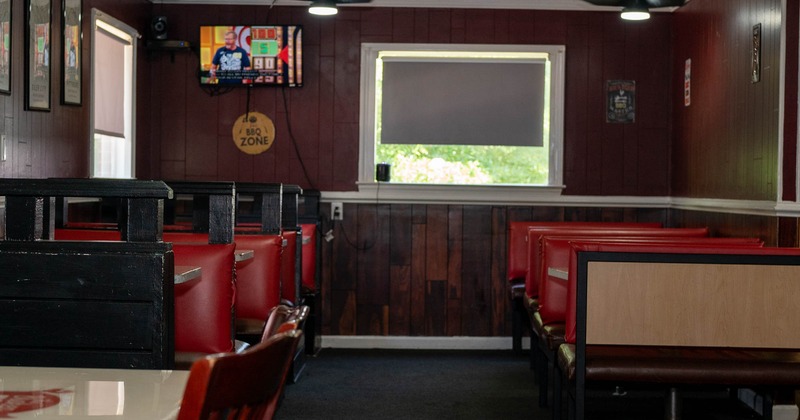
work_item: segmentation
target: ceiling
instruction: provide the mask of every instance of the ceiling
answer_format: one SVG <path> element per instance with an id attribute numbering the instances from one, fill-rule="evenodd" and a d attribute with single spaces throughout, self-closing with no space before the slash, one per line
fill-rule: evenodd
<path id="1" fill-rule="evenodd" d="M 594 6 L 582 0 L 373 0 L 370 4 L 338 5 L 342 7 L 405 7 L 428 8 L 476 8 L 499 9 L 525 9 L 548 10 L 597 11 L 619 11 L 621 7 Z M 307 6 L 311 1 L 303 0 L 150 0 L 154 3 L 173 4 L 245 5 L 263 5 L 268 6 L 272 4 L 280 6 Z M 669 11 L 675 8 L 666 8 L 660 10 Z"/>

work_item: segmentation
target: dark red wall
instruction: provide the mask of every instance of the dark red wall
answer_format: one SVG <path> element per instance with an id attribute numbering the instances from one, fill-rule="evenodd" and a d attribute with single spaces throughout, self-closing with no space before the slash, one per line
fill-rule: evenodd
<path id="1" fill-rule="evenodd" d="M 683 89 L 673 91 L 675 142 L 673 148 L 673 196 L 761 200 L 777 199 L 778 150 L 781 140 L 779 136 L 781 0 L 770 0 L 756 3 L 745 0 L 703 0 L 691 2 L 674 14 L 675 36 L 674 49 L 673 84 L 681 87 L 685 59 L 692 58 L 692 106 L 683 107 Z M 752 27 L 758 23 L 762 24 L 761 82 L 751 83 Z M 797 71 L 788 77 L 794 81 L 795 91 Z"/>
<path id="2" fill-rule="evenodd" d="M 234 119 L 245 112 L 246 91 L 242 89 L 213 98 L 197 85 L 198 57 L 191 53 L 151 56 L 153 74 L 151 119 L 153 126 L 154 159 L 159 163 L 152 177 L 294 183 L 327 191 L 357 190 L 360 43 L 371 42 L 565 44 L 567 55 L 564 180 L 569 194 L 608 195 L 669 195 L 670 101 L 671 15 L 659 13 L 646 23 L 623 23 L 616 13 L 597 13 L 544 11 L 386 8 L 344 9 L 334 18 L 311 17 L 304 7 L 275 7 L 270 14 L 267 6 L 226 7 L 200 6 L 156 6 L 156 12 L 168 16 L 171 37 L 197 42 L 200 24 L 287 23 L 304 25 L 304 58 L 305 87 L 294 89 L 257 88 L 252 91 L 251 108 L 269 115 L 278 128 L 274 146 L 266 153 L 253 157 L 238 151 L 232 142 L 231 129 Z M 609 124 L 605 122 L 605 82 L 612 79 L 631 79 L 637 82 L 637 119 L 635 124 Z M 284 93 L 294 139 L 310 179 L 305 178 L 288 132 Z"/>

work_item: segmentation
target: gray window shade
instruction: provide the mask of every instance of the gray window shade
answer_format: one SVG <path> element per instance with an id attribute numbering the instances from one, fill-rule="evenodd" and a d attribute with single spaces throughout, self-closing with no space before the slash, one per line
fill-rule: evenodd
<path id="1" fill-rule="evenodd" d="M 95 131 L 107 135 L 118 137 L 124 137 L 124 100 L 125 96 L 124 85 L 125 81 L 123 77 L 125 66 L 125 48 L 130 44 L 123 40 L 100 29 L 97 29 L 95 39 L 97 67 L 102 68 L 94 77 L 95 123 Z"/>
<path id="2" fill-rule="evenodd" d="M 544 62 L 463 62 L 397 61 L 383 60 L 381 131 L 380 143 L 385 144 L 444 144 L 477 145 L 542 146 L 545 66 Z"/>

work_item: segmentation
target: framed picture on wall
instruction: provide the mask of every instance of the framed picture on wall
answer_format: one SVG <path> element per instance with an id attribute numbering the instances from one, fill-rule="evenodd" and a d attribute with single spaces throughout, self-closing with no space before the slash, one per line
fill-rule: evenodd
<path id="1" fill-rule="evenodd" d="M 11 21 L 12 17 L 11 12 L 11 0 L 0 0 L 0 93 L 5 94 L 11 94 L 11 89 Z"/>
<path id="2" fill-rule="evenodd" d="M 51 86 L 50 71 L 51 47 L 50 43 L 51 37 L 51 0 L 25 0 L 26 6 L 26 37 L 25 41 L 26 55 L 25 110 L 49 111 L 51 106 Z"/>
<path id="3" fill-rule="evenodd" d="M 82 0 L 62 0 L 62 8 L 63 12 L 62 21 L 62 32 L 63 36 L 62 53 L 62 63 L 61 72 L 63 87 L 62 85 L 61 98 L 62 104 L 69 105 L 81 105 L 82 99 L 82 58 L 81 54 L 82 48 Z"/>

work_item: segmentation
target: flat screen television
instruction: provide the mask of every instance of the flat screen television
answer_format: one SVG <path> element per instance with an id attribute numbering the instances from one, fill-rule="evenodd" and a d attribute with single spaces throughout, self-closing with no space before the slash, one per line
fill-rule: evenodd
<path id="1" fill-rule="evenodd" d="M 302 59 L 302 27 L 295 25 L 262 25 L 240 26 L 209 25 L 200 27 L 200 85 L 249 86 L 275 86 L 298 87 L 303 84 Z"/>

